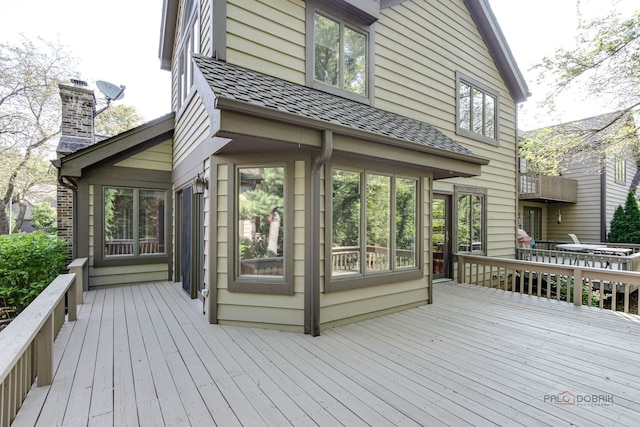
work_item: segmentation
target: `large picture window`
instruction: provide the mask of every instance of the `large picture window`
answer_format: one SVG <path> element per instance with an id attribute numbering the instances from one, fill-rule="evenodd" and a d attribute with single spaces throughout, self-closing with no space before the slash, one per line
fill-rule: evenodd
<path id="1" fill-rule="evenodd" d="M 103 224 L 104 257 L 108 258 L 145 256 L 165 253 L 165 213 L 166 191 L 160 190 L 129 188 L 103 187 Z"/>
<path id="2" fill-rule="evenodd" d="M 456 189 L 457 207 L 457 226 L 456 230 L 457 238 L 457 250 L 461 252 L 485 252 L 486 248 L 486 193 L 483 189 L 467 188 Z"/>
<path id="3" fill-rule="evenodd" d="M 331 177 L 332 198 L 331 265 L 331 275 L 334 279 L 351 278 L 359 276 L 373 276 L 417 267 L 416 245 L 417 227 L 418 185 L 416 179 L 398 177 L 364 171 L 352 171 L 340 169 L 333 169 Z"/>
<path id="4" fill-rule="evenodd" d="M 284 166 L 274 166 L 272 167 L 245 167 L 237 169 L 237 189 L 236 193 L 237 207 L 237 276 L 256 276 L 283 277 L 285 273 L 284 255 L 286 251 L 284 246 L 285 236 L 285 211 L 284 207 L 285 181 Z"/>
<path id="5" fill-rule="evenodd" d="M 457 79 L 457 129 L 458 133 L 472 138 L 482 140 L 486 142 L 497 143 L 498 127 L 498 93 L 483 85 L 469 78 L 458 74 Z"/>

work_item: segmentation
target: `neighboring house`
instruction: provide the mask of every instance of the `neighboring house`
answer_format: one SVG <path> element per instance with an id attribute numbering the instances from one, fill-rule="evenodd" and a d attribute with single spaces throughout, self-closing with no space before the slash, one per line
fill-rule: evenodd
<path id="1" fill-rule="evenodd" d="M 561 167 L 563 176 L 555 177 L 544 176 L 527 171 L 526 162 L 521 161 L 520 197 L 519 218 L 522 226 L 530 235 L 539 240 L 569 241 L 568 233 L 576 234 L 580 241 L 589 242 L 605 242 L 615 210 L 620 205 L 624 205 L 629 190 L 636 191 L 640 178 L 636 157 L 630 149 L 619 151 L 606 149 L 584 150 L 587 154 L 565 160 Z M 626 120 L 612 126 L 607 125 L 620 113 L 610 113 L 544 129 L 552 133 L 556 131 L 578 134 L 587 146 L 606 147 L 616 143 L 621 131 L 619 127 L 629 124 L 635 130 L 635 124 L 631 115 Z M 522 138 L 527 138 L 529 133 L 525 133 Z"/>
<path id="2" fill-rule="evenodd" d="M 432 302 L 431 283 L 434 278 L 453 276 L 452 253 L 465 250 L 493 256 L 514 257 L 517 224 L 516 105 L 526 100 L 528 90 L 486 0 L 341 0 L 331 1 L 165 0 L 163 7 L 160 50 L 161 67 L 172 71 L 172 109 L 175 113 L 169 187 L 163 187 L 167 205 L 166 244 L 175 248 L 166 271 L 193 297 L 208 297 L 204 306 L 211 322 L 269 327 L 318 334 L 322 328 Z M 107 191 L 145 190 L 145 182 L 128 183 L 129 175 L 112 171 L 121 159 L 102 163 L 86 149 L 62 158 L 62 169 L 80 171 L 84 165 L 98 165 L 106 171 L 86 186 L 89 234 L 82 244 L 103 269 L 124 263 L 143 280 L 142 253 L 106 254 L 105 218 L 119 215 L 106 207 L 124 202 Z M 124 137 L 119 136 L 95 145 L 106 153 Z M 119 152 L 127 158 L 134 146 L 123 143 Z M 85 173 L 78 180 L 81 189 Z"/>

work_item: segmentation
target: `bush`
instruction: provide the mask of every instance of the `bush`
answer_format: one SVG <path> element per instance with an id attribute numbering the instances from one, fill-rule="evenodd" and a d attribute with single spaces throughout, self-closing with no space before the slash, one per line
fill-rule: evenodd
<path id="1" fill-rule="evenodd" d="M 0 306 L 14 307 L 18 313 L 27 306 L 55 277 L 66 269 L 66 253 L 64 249 L 66 242 L 54 236 L 38 232 L 28 234 L 24 233 L 5 235 L 0 236 Z"/>
<path id="2" fill-rule="evenodd" d="M 634 192 L 629 191 L 627 197 L 624 207 L 618 205 L 610 224 L 610 231 L 607 238 L 607 242 L 616 243 L 640 243 L 640 210 Z"/>

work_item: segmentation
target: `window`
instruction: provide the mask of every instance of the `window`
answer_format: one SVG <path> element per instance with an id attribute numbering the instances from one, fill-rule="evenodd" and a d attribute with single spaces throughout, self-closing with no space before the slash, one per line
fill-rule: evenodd
<path id="1" fill-rule="evenodd" d="M 615 161 L 615 169 L 614 174 L 615 182 L 623 184 L 626 183 L 626 160 L 617 158 Z"/>
<path id="2" fill-rule="evenodd" d="M 103 187 L 103 221 L 104 227 L 103 231 L 104 253 L 104 258 L 126 258 L 143 257 L 156 254 L 165 254 L 165 209 L 166 191 L 160 190 L 129 188 Z"/>
<path id="3" fill-rule="evenodd" d="M 285 251 L 284 244 L 285 224 L 284 197 L 284 167 L 256 167 L 254 168 L 239 168 L 237 174 L 237 198 L 238 214 L 237 276 L 258 276 L 283 277 L 285 268 L 284 259 Z"/>
<path id="4" fill-rule="evenodd" d="M 526 231 L 529 236 L 535 240 L 542 240 L 542 209 L 540 208 L 525 206 L 523 209 L 523 223 L 522 228 Z"/>
<path id="5" fill-rule="evenodd" d="M 399 177 L 362 171 L 354 171 L 334 169 L 331 177 L 332 199 L 331 261 L 331 276 L 335 279 L 352 278 L 358 276 L 370 277 L 381 274 L 417 268 L 417 211 L 418 184 L 416 179 Z"/>
<path id="6" fill-rule="evenodd" d="M 178 109 L 183 104 L 190 90 L 193 83 L 193 74 L 192 53 L 200 53 L 200 27 L 199 0 L 187 0 L 183 5 L 181 17 L 181 29 L 180 38 L 177 55 L 177 67 L 176 71 L 179 76 L 178 82 L 177 105 Z"/>
<path id="7" fill-rule="evenodd" d="M 497 143 L 498 127 L 498 93 L 475 81 L 457 73 L 457 133 L 466 136 L 486 142 Z"/>
<path id="8" fill-rule="evenodd" d="M 316 5 L 326 6 L 326 3 L 307 1 L 307 85 L 331 93 L 359 101 L 370 102 L 373 71 L 369 52 L 373 49 L 372 35 L 370 31 L 370 25 L 357 20 L 357 15 L 348 14 L 339 9 L 329 11 L 317 10 Z"/>
<path id="9" fill-rule="evenodd" d="M 467 187 L 456 187 L 457 213 L 457 226 L 456 230 L 457 238 L 457 250 L 461 252 L 486 252 L 486 194 L 485 190 Z"/>

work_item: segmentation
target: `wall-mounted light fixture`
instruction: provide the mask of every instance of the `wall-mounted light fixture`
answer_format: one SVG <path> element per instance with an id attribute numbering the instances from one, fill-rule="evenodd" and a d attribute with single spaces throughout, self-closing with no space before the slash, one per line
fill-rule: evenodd
<path id="1" fill-rule="evenodd" d="M 193 187 L 193 194 L 203 194 L 206 188 L 207 190 L 208 188 L 208 179 L 205 177 L 201 177 L 199 173 L 198 173 L 196 177 L 194 178 Z"/>
<path id="2" fill-rule="evenodd" d="M 562 223 L 562 215 L 560 210 L 558 210 L 557 219 L 557 223 L 560 224 Z"/>

